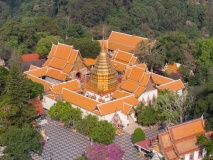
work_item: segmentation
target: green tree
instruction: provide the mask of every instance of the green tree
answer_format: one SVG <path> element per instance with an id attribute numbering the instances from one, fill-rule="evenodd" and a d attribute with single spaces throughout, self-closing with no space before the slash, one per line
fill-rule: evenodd
<path id="1" fill-rule="evenodd" d="M 185 91 L 180 95 L 175 92 L 167 90 L 162 90 L 159 95 L 155 104 L 153 104 L 155 109 L 158 113 L 159 117 L 160 120 L 165 122 L 168 123 L 182 123 L 184 120 L 184 118 L 190 108 L 192 104 L 192 100 L 191 97 L 187 96 Z"/>
<path id="2" fill-rule="evenodd" d="M 50 51 L 52 44 L 57 44 L 59 42 L 63 43 L 64 42 L 63 39 L 60 38 L 60 36 L 46 36 L 45 38 L 41 38 L 36 45 L 36 51 L 39 55 L 43 56 L 47 56 Z"/>
<path id="3" fill-rule="evenodd" d="M 2 66 L 0 66 L 0 97 L 2 95 L 3 91 L 5 91 L 6 82 L 6 78 L 8 74 L 9 73 L 7 69 L 6 69 Z"/>
<path id="4" fill-rule="evenodd" d="M 137 120 L 139 124 L 149 126 L 156 124 L 158 121 L 158 114 L 154 109 L 154 108 L 150 106 L 145 106 L 142 102 L 141 104 L 137 106 L 136 111 L 138 118 Z"/>
<path id="5" fill-rule="evenodd" d="M 33 81 L 29 79 L 25 79 L 26 82 L 25 83 L 26 87 L 27 85 L 26 89 L 27 87 L 27 92 L 30 93 L 30 97 L 29 97 L 30 99 L 38 97 L 39 96 L 42 100 L 43 95 L 42 97 L 42 93 L 44 92 L 44 86 L 41 84 L 34 82 Z"/>
<path id="6" fill-rule="evenodd" d="M 66 40 L 66 43 L 70 45 L 74 45 L 74 48 L 80 50 L 80 52 L 82 56 L 82 57 L 87 58 L 96 58 L 98 54 L 99 56 L 100 50 L 100 45 L 98 41 L 92 41 L 92 39 L 88 38 L 71 38 Z"/>
<path id="7" fill-rule="evenodd" d="M 0 107 L 1 113 L 0 111 L 1 123 L 4 127 L 8 127 L 9 125 L 22 126 L 26 123 L 30 123 L 36 116 L 36 112 L 34 107 L 29 107 L 32 106 L 29 101 L 30 95 L 26 83 L 26 77 L 23 75 L 20 63 L 20 58 L 18 54 L 14 53 L 11 58 L 10 65 L 9 73 L 6 79 L 6 83 L 5 92 L 3 96 L 1 97 L 3 98 Z"/>
<path id="8" fill-rule="evenodd" d="M 79 38 L 90 37 L 88 36 L 92 37 L 89 35 L 89 32 L 88 34 L 86 30 L 82 25 L 78 24 L 75 24 L 71 25 L 71 26 L 67 28 L 66 32 L 66 36 L 69 37 Z"/>
<path id="9" fill-rule="evenodd" d="M 50 116 L 50 117 L 55 119 L 60 120 L 66 124 L 64 125 L 70 126 L 70 125 L 74 126 L 76 122 L 80 121 L 82 117 L 81 118 L 82 114 L 81 116 L 82 113 L 79 108 L 73 108 L 69 102 L 58 101 L 58 102 L 53 105 L 48 112 L 48 113 Z"/>
<path id="10" fill-rule="evenodd" d="M 203 135 L 199 135 L 197 142 L 199 145 L 207 151 L 207 153 L 205 157 L 205 159 L 210 160 L 213 158 L 212 153 L 213 155 L 213 140 L 212 139 L 208 139 L 205 135 L 201 134 Z"/>
<path id="11" fill-rule="evenodd" d="M 10 58 L 12 51 L 12 49 L 7 45 L 6 44 L 6 43 L 0 40 L 0 59 L 4 60 L 6 67 L 8 64 L 8 62 Z"/>
<path id="12" fill-rule="evenodd" d="M 6 146 L 6 147 L 3 152 L 4 152 L 5 156 L 1 157 L 3 159 L 10 157 L 10 159 L 21 160 L 30 160 L 32 159 L 30 155 L 29 154 L 30 151 L 34 151 L 38 153 L 42 152 L 41 151 L 41 146 L 39 142 L 41 139 L 41 137 L 39 133 L 34 129 L 27 125 L 22 128 L 12 127 L 7 130 L 2 136 L 1 134 L 0 141 L 2 146 Z"/>
<path id="13" fill-rule="evenodd" d="M 171 33 L 160 36 L 157 40 L 159 45 L 158 48 L 159 52 L 164 55 L 166 59 L 165 60 L 166 63 L 180 63 L 186 65 L 188 68 L 193 69 L 195 65 L 193 54 L 194 50 L 194 44 L 189 41 L 183 33 L 177 32 L 171 32 Z"/>
<path id="14" fill-rule="evenodd" d="M 197 64 L 198 62 L 199 66 L 204 66 L 206 65 L 213 66 L 213 38 L 208 38 L 210 39 L 198 40 L 196 44 L 198 48 L 198 52 L 196 54 L 197 60 Z"/>
<path id="15" fill-rule="evenodd" d="M 87 135 L 91 136 L 92 131 L 91 133 L 91 131 L 95 128 L 98 123 L 98 118 L 96 116 L 89 114 L 76 124 L 77 129 L 81 132 Z"/>
<path id="16" fill-rule="evenodd" d="M 143 42 L 145 41 L 140 42 L 137 46 L 132 52 L 137 55 L 137 56 L 141 62 L 146 63 L 150 69 L 151 70 L 155 69 L 159 67 L 162 67 L 165 63 L 165 55 L 164 55 L 161 53 L 160 44 L 159 44 L 154 41 L 151 40 L 151 39 L 147 42 Z M 153 46 L 154 45 L 156 46 Z"/>
<path id="17" fill-rule="evenodd" d="M 115 132 L 115 128 L 110 123 L 105 120 L 100 120 L 102 121 L 99 121 L 95 127 L 95 128 L 92 129 L 90 136 L 93 140 L 99 143 L 101 143 L 107 145 L 113 142 L 114 138 L 116 134 Z"/>
<path id="18" fill-rule="evenodd" d="M 213 105 L 212 107 L 213 101 L 213 93 L 208 94 L 207 96 L 199 98 L 199 99 L 194 102 L 191 110 L 191 114 L 193 118 L 198 118 L 202 116 L 203 115 L 205 120 L 206 120 L 205 128 L 209 131 L 213 129 Z"/>
<path id="19" fill-rule="evenodd" d="M 133 143 L 139 142 L 145 140 L 145 134 L 141 128 L 136 128 L 132 136 L 132 139 Z"/>

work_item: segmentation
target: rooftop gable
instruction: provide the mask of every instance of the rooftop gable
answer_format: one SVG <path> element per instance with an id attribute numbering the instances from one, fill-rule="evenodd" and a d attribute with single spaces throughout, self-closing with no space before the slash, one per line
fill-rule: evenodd
<path id="1" fill-rule="evenodd" d="M 132 51 L 136 47 L 138 43 L 144 40 L 145 41 L 149 40 L 146 38 L 144 38 L 133 35 L 126 34 L 118 32 L 112 31 L 108 39 L 108 49 L 114 50 L 118 49 L 128 52 Z"/>
<path id="2" fill-rule="evenodd" d="M 74 47 L 69 45 L 58 43 L 57 48 L 56 46 L 55 54 L 54 52 L 53 57 L 60 58 L 58 59 L 68 60 L 68 59 L 70 56 L 71 52 L 73 48 Z"/>
<path id="3" fill-rule="evenodd" d="M 204 122 L 202 118 L 198 118 L 200 119 L 197 119 L 190 121 L 177 125 L 169 127 L 168 126 L 168 130 L 172 140 L 173 141 L 175 142 L 180 140 L 183 139 L 188 138 L 192 136 L 197 136 L 197 135 L 205 133 L 204 124 Z"/>

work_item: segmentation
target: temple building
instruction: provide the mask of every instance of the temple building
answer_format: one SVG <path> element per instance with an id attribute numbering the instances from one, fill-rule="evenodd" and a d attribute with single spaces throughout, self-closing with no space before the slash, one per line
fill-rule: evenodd
<path id="1" fill-rule="evenodd" d="M 41 67 L 31 66 L 29 70 L 25 72 L 28 78 L 36 82 L 43 84 L 45 88 L 45 93 L 42 100 L 43 108 L 48 109 L 59 100 L 69 101 L 73 107 L 79 108 L 83 113 L 83 117 L 89 114 L 96 115 L 101 120 L 106 120 L 114 124 L 112 125 L 126 127 L 131 121 L 136 121 L 135 110 L 138 104 L 142 102 L 148 105 L 151 103 L 153 98 L 158 96 L 158 91 L 162 89 L 169 89 L 178 92 L 180 95 L 184 86 L 181 80 L 175 80 L 165 77 L 156 74 L 148 71 L 146 64 L 140 63 L 135 55 L 129 52 L 131 50 L 142 40 L 147 40 L 147 39 L 140 37 L 125 34 L 113 31 L 108 40 L 102 40 L 101 47 L 101 51 L 97 59 L 83 59 L 79 51 L 68 45 L 59 43 L 56 45 L 53 44 L 45 64 Z"/>
<path id="2" fill-rule="evenodd" d="M 161 151 L 163 154 L 165 158 L 165 160 L 199 160 L 203 159 L 205 153 L 197 144 L 197 139 L 198 135 L 203 134 L 205 134 L 205 128 L 204 130 L 205 123 L 203 119 L 203 117 L 197 119 L 186 122 L 181 124 L 170 126 L 168 127 L 167 131 L 158 135 Z"/>

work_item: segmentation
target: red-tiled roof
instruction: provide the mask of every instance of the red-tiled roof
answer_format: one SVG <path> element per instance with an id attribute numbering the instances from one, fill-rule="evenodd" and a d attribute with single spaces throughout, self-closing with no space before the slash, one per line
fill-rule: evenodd
<path id="1" fill-rule="evenodd" d="M 22 62 L 36 61 L 37 60 L 40 58 L 39 54 L 35 53 L 31 53 L 33 54 L 24 54 L 21 56 L 22 60 Z"/>

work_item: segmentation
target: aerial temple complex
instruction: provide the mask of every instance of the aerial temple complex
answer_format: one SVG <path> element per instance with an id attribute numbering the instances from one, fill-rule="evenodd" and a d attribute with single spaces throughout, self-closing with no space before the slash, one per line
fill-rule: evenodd
<path id="1" fill-rule="evenodd" d="M 182 94 L 182 89 L 184 89 L 184 85 L 181 80 L 175 80 L 150 72 L 145 63 L 140 63 L 137 57 L 131 52 L 137 45 L 140 41 L 148 41 L 148 39 L 113 31 L 107 40 L 100 40 L 101 50 L 99 56 L 95 59 L 84 59 L 78 50 L 75 50 L 73 46 L 59 43 L 56 45 L 53 44 L 45 64 L 41 68 L 33 66 L 30 67 L 29 71 L 24 72 L 28 78 L 43 85 L 45 89 L 45 93 L 42 100 L 43 107 L 48 110 L 55 103 L 59 100 L 67 101 L 71 103 L 73 107 L 80 108 L 84 116 L 89 114 L 96 115 L 101 120 L 106 120 L 118 127 L 126 127 L 131 122 L 136 120 L 135 113 L 135 109 L 141 101 L 147 105 L 151 103 L 153 98 L 158 96 L 159 90 L 166 89 L 175 91 L 179 94 Z"/>

